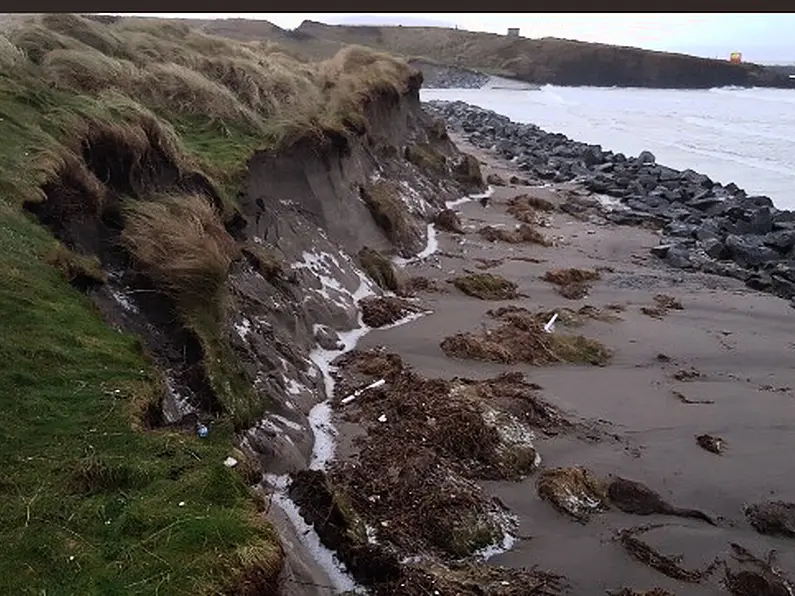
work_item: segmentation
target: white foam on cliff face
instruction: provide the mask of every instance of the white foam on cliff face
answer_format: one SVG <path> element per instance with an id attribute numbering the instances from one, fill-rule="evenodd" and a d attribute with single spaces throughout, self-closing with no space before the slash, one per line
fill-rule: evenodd
<path id="1" fill-rule="evenodd" d="M 409 258 L 405 258 L 398 256 L 392 259 L 393 263 L 399 267 L 403 267 L 407 265 L 427 258 L 436 252 L 439 246 L 436 229 L 433 223 L 427 225 L 427 240 L 426 247 L 419 253 L 413 257 Z"/>
<path id="2" fill-rule="evenodd" d="M 358 591 L 359 587 L 349 574 L 344 564 L 340 562 L 332 551 L 323 545 L 313 527 L 306 523 L 300 514 L 297 507 L 287 495 L 288 476 L 265 475 L 265 480 L 275 488 L 271 499 L 284 513 L 294 527 L 297 535 L 304 546 L 312 556 L 313 560 L 323 569 L 337 592 Z"/>
<path id="3" fill-rule="evenodd" d="M 438 249 L 438 242 L 436 230 L 434 224 L 428 224 L 427 231 L 427 242 L 426 247 L 424 250 L 417 254 L 416 259 L 424 259 L 435 253 Z"/>
<path id="4" fill-rule="evenodd" d="M 335 383 L 333 376 L 334 368 L 331 363 L 337 358 L 354 349 L 361 338 L 371 329 L 363 323 L 361 312 L 358 312 L 357 319 L 358 327 L 347 331 L 338 332 L 338 338 L 342 345 L 342 349 L 328 350 L 318 346 L 309 354 L 309 358 L 323 377 L 326 399 L 313 407 L 308 416 L 310 424 L 314 434 L 314 445 L 309 467 L 313 469 L 322 470 L 333 457 L 336 447 L 336 431 L 333 426 L 332 419 L 331 399 L 333 395 Z M 360 279 L 360 285 L 354 293 L 349 294 L 354 304 L 366 297 L 375 295 L 371 282 L 357 269 L 357 273 Z"/>
<path id="5" fill-rule="evenodd" d="M 110 293 L 114 299 L 123 309 L 133 313 L 138 313 L 139 311 L 137 307 L 130 299 L 128 295 L 119 290 L 111 289 Z"/>
<path id="6" fill-rule="evenodd" d="M 241 322 L 234 325 L 235 330 L 237 331 L 241 339 L 245 340 L 247 336 L 251 329 L 251 322 L 245 317 Z"/>

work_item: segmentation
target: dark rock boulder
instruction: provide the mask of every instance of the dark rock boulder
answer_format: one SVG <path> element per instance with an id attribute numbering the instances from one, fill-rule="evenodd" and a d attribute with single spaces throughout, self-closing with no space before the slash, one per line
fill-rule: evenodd
<path id="1" fill-rule="evenodd" d="M 686 248 L 680 245 L 678 245 L 670 249 L 669 249 L 665 257 L 666 263 L 673 267 L 683 269 L 692 268 L 693 266 L 691 259 L 690 251 Z"/>
<path id="2" fill-rule="evenodd" d="M 654 154 L 649 151 L 643 151 L 638 155 L 637 160 L 642 164 L 654 164 L 656 161 Z"/>
<path id="3" fill-rule="evenodd" d="M 778 250 L 782 253 L 789 253 L 795 246 L 795 229 L 784 229 L 766 233 L 763 239 L 764 244 Z"/>
<path id="4" fill-rule="evenodd" d="M 665 226 L 664 231 L 667 235 L 672 237 L 689 238 L 694 236 L 695 232 L 699 229 L 699 225 L 674 221 Z"/>
<path id="5" fill-rule="evenodd" d="M 764 245 L 764 237 L 755 235 L 740 236 L 735 234 L 729 234 L 726 239 L 725 244 L 730 258 L 739 265 L 749 268 L 755 268 L 772 261 L 777 261 L 780 257 L 779 252 Z"/>
<path id="6" fill-rule="evenodd" d="M 710 237 L 712 238 L 707 238 L 701 241 L 701 247 L 708 256 L 714 259 L 724 259 L 729 255 L 725 245 L 716 237 Z"/>

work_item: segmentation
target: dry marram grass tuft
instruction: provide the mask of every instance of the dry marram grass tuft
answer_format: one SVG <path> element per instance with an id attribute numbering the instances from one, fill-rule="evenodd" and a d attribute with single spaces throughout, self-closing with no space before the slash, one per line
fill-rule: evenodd
<path id="1" fill-rule="evenodd" d="M 222 224 L 215 210 L 203 196 L 190 195 L 186 196 L 168 196 L 150 201 L 130 203 L 126 210 L 126 224 L 121 238 L 122 242 L 154 283 L 177 299 L 200 299 L 204 297 L 216 297 L 225 280 L 230 264 L 237 254 L 237 246 Z"/>

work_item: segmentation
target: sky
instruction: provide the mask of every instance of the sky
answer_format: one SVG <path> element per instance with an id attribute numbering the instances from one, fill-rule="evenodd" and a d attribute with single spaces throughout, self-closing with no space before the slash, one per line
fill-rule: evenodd
<path id="1" fill-rule="evenodd" d="M 505 33 L 508 27 L 520 27 L 523 37 L 554 37 L 641 47 L 648 49 L 683 52 L 707 57 L 728 59 L 730 52 L 742 52 L 744 60 L 765 63 L 795 63 L 795 44 L 792 40 L 795 29 L 795 13 L 767 13 L 757 14 L 735 13 L 600 13 L 591 14 L 571 13 L 379 13 L 372 14 L 335 13 L 136 13 L 142 16 L 158 16 L 172 18 L 232 18 L 265 19 L 283 28 L 293 29 L 306 19 L 333 24 L 353 24 L 457 27 L 470 30 Z"/>

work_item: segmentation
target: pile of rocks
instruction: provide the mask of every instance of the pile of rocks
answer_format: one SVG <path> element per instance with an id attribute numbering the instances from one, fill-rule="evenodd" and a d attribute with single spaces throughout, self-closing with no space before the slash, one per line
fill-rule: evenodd
<path id="1" fill-rule="evenodd" d="M 534 180 L 560 182 L 576 181 L 593 193 L 619 199 L 622 208 L 603 214 L 604 218 L 619 224 L 632 225 L 651 224 L 662 229 L 666 241 L 651 252 L 674 267 L 699 270 L 741 279 L 751 287 L 793 300 L 795 307 L 795 212 L 776 209 L 767 196 L 749 196 L 733 183 L 723 185 L 689 169 L 681 171 L 657 164 L 654 156 L 646 150 L 635 158 L 605 150 L 598 146 L 574 141 L 562 134 L 547 133 L 535 125 L 515 123 L 505 116 L 461 102 L 427 102 L 426 110 L 446 120 L 451 130 L 466 133 L 467 139 L 477 147 L 495 150 L 501 157 L 512 160 Z"/>
<path id="2" fill-rule="evenodd" d="M 422 71 L 423 75 L 423 88 L 430 89 L 447 89 L 451 88 L 460 89 L 478 89 L 482 87 L 491 80 L 490 76 L 467 69 L 451 66 L 436 64 L 420 61 L 411 61 L 409 65 Z"/>

